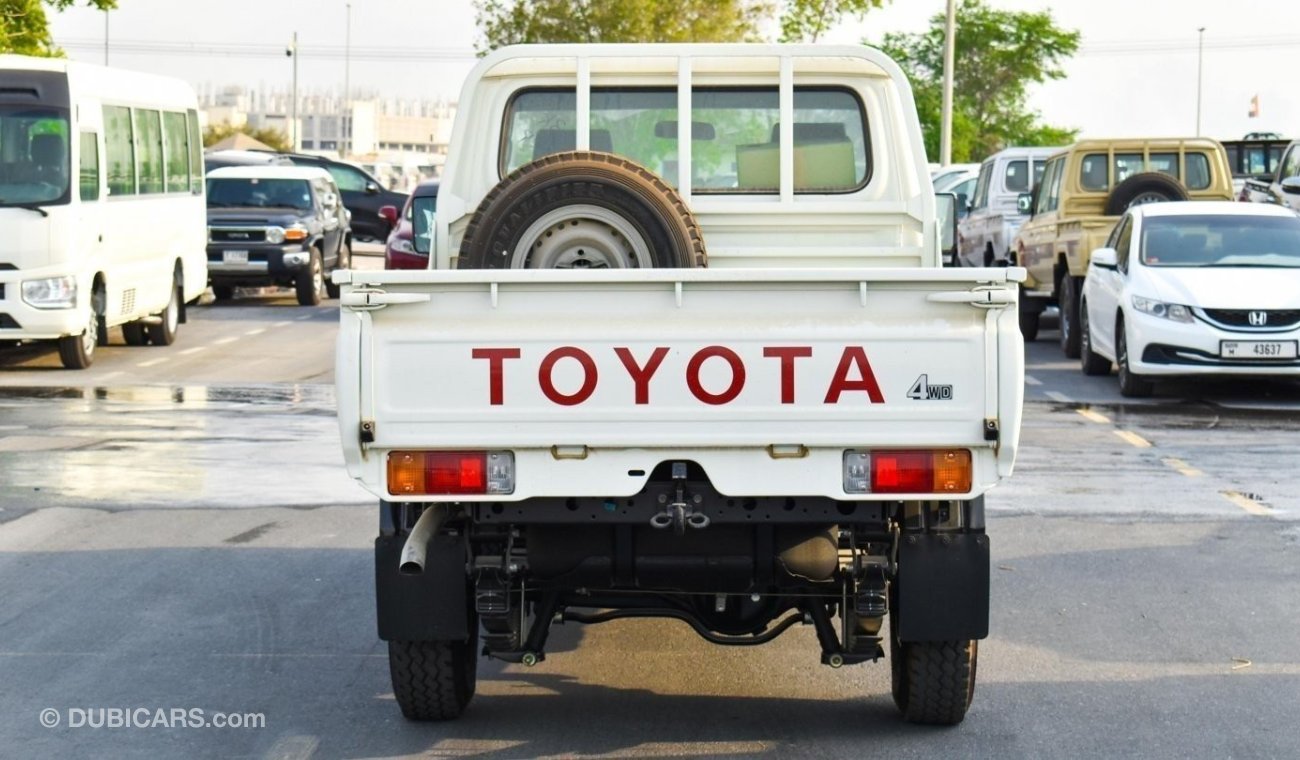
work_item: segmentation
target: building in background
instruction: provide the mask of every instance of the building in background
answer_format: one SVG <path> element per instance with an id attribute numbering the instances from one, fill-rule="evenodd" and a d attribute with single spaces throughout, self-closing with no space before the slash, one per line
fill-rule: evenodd
<path id="1" fill-rule="evenodd" d="M 384 98 L 365 92 L 345 104 L 338 94 L 300 93 L 296 150 L 338 158 L 360 165 L 394 189 L 407 191 L 420 181 L 438 177 L 445 162 L 456 105 L 445 101 L 436 101 Z M 283 90 L 252 90 L 239 86 L 206 86 L 198 89 L 204 124 L 228 124 L 258 128 L 274 128 L 290 136 L 291 93 Z"/>

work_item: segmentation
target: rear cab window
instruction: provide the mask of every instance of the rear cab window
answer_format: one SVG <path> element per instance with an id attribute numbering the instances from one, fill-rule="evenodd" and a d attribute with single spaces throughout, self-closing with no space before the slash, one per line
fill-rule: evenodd
<path id="1" fill-rule="evenodd" d="M 779 97 L 777 87 L 701 87 L 692 89 L 692 193 L 778 193 L 779 171 Z M 851 90 L 835 87 L 796 87 L 794 91 L 794 181 L 796 193 L 843 193 L 861 189 L 870 178 L 870 154 L 865 112 L 857 96 Z M 678 179 L 678 119 L 676 91 L 668 88 L 591 88 L 590 149 L 615 153 L 643 165 L 675 187 Z M 506 111 L 500 170 L 502 176 L 545 155 L 576 149 L 576 98 L 573 88 L 523 89 L 514 95 Z"/>

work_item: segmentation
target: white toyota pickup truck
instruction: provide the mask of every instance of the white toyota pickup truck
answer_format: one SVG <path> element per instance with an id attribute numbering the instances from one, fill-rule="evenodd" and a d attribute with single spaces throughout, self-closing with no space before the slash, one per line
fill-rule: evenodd
<path id="1" fill-rule="evenodd" d="M 387 642 L 396 701 L 410 720 L 457 718 L 472 698 L 480 655 L 532 666 L 543 660 L 552 623 L 598 624 L 622 618 L 671 618 L 718 645 L 762 645 L 796 625 L 813 626 L 823 664 L 835 667 L 890 657 L 895 704 L 914 723 L 961 722 L 973 696 L 978 641 L 988 634 L 989 555 L 983 495 L 1013 471 L 1021 418 L 1024 351 L 1016 311 L 1019 267 L 940 269 L 941 240 L 953 240 L 951 198 L 933 194 L 912 93 L 901 70 L 881 52 L 862 47 L 711 45 L 550 45 L 503 48 L 482 59 L 464 84 L 436 209 L 429 270 L 337 272 L 342 291 L 337 361 L 338 416 L 347 468 L 381 503 L 376 572 L 379 636 Z"/>

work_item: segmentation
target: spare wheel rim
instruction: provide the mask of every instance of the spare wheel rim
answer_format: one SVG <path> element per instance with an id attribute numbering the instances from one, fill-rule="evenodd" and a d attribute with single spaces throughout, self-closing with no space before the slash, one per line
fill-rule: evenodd
<path id="1" fill-rule="evenodd" d="M 649 247 L 640 231 L 625 217 L 607 208 L 586 204 L 576 204 L 555 209 L 545 214 L 526 229 L 515 248 L 511 262 L 511 268 L 578 269 L 651 268 L 652 264 Z"/>

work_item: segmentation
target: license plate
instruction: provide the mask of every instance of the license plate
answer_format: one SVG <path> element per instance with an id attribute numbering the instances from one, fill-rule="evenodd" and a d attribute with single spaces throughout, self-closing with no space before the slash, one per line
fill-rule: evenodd
<path id="1" fill-rule="evenodd" d="M 1221 357 L 1232 359 L 1292 359 L 1297 358 L 1297 341 L 1221 341 Z"/>
<path id="2" fill-rule="evenodd" d="M 246 264 L 248 261 L 248 250 L 227 250 L 223 252 L 223 263 L 228 264 Z"/>

